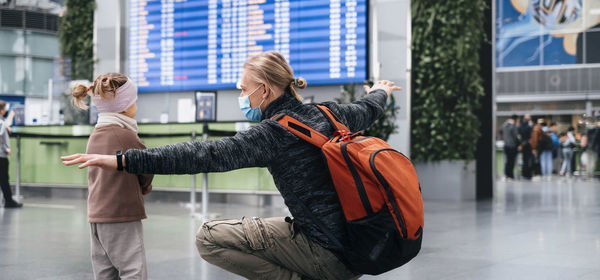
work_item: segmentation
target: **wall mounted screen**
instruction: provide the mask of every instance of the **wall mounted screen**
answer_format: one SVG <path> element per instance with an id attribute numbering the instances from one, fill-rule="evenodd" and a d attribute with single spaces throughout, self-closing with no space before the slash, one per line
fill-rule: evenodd
<path id="1" fill-rule="evenodd" d="M 367 0 L 332 0 L 328 1 L 296 0 L 242 0 L 238 1 L 224 0 L 169 0 L 153 1 L 129 0 L 129 47 L 128 62 L 129 76 L 136 81 L 140 92 L 156 92 L 227 89 L 235 87 L 241 75 L 243 65 L 247 58 L 262 51 L 275 50 L 283 54 L 292 66 L 296 76 L 304 77 L 310 85 L 340 84 L 364 81 L 367 77 Z"/>

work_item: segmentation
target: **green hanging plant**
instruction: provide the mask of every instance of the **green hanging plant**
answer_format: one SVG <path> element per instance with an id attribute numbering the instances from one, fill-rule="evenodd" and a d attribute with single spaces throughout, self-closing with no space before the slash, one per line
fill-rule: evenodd
<path id="1" fill-rule="evenodd" d="M 412 16 L 412 65 L 411 156 L 415 161 L 468 160 L 474 159 L 477 141 L 480 135 L 480 122 L 474 112 L 480 108 L 480 98 L 484 95 L 483 82 L 480 75 L 479 50 L 485 39 L 484 26 L 484 12 L 487 7 L 485 1 L 475 0 L 433 1 L 411 0 Z"/>
<path id="2" fill-rule="evenodd" d="M 67 0 L 65 4 L 66 10 L 64 16 L 61 18 L 59 30 L 59 38 L 61 54 L 62 56 L 70 59 L 71 63 L 71 80 L 92 80 L 94 63 L 93 52 L 94 12 L 96 5 L 95 0 Z"/>
<path id="3" fill-rule="evenodd" d="M 391 94 L 385 107 L 384 115 L 376 121 L 373 125 L 363 132 L 364 135 L 369 136 L 377 137 L 387 141 L 390 135 L 397 131 L 398 127 L 395 122 L 397 114 L 400 108 L 395 106 L 395 100 L 393 95 Z M 357 97 L 356 88 L 356 84 L 347 84 L 342 86 L 342 97 L 334 99 L 339 103 L 351 103 L 359 99 L 364 93 Z M 373 86 L 373 82 L 368 82 L 369 86 Z"/>
<path id="4" fill-rule="evenodd" d="M 95 0 L 67 0 L 65 4 L 66 10 L 60 22 L 59 33 L 59 39 L 61 55 L 69 62 L 70 67 L 69 72 L 71 80 L 84 80 L 93 81 L 94 62 L 93 55 L 93 31 L 94 12 L 96 5 Z M 89 124 L 89 112 L 78 108 L 73 105 L 71 92 L 69 88 L 61 97 L 61 110 L 64 117 L 64 122 L 69 125 L 76 124 Z"/>

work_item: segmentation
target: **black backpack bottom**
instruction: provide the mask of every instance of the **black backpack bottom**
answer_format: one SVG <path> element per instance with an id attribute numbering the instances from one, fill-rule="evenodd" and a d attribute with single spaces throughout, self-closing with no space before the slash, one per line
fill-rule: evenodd
<path id="1" fill-rule="evenodd" d="M 371 216 L 346 223 L 348 237 L 344 255 L 345 260 L 353 271 L 364 274 L 377 275 L 392 270 L 405 264 L 417 255 L 420 250 L 422 241 L 422 230 L 418 239 L 414 240 L 402 238 L 390 213 L 388 207 L 383 207 L 380 211 Z"/>

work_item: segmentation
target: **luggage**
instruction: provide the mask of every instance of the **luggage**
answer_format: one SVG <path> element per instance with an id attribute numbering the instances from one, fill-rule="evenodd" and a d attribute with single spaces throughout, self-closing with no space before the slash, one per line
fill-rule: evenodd
<path id="1" fill-rule="evenodd" d="M 360 136 L 356 133 L 351 133 L 348 129 L 330 109 L 322 105 L 316 105 L 336 130 L 331 139 L 290 116 L 282 114 L 276 115 L 272 118 L 296 136 L 320 148 L 323 154 L 345 216 L 348 241 L 343 253 L 345 260 L 355 272 L 377 275 L 398 267 L 408 262 L 417 255 L 421 247 L 424 221 L 423 206 L 420 187 L 416 172 L 410 160 L 401 153 L 391 148 L 388 143 L 378 138 Z"/>

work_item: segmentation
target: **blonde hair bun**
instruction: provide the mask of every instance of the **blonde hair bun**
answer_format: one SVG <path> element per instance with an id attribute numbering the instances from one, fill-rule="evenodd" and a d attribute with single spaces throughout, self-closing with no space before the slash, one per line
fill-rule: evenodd
<path id="1" fill-rule="evenodd" d="M 305 79 L 301 77 L 296 77 L 298 78 L 294 78 L 293 82 L 292 80 L 292 85 L 300 89 L 305 89 L 307 87 L 307 83 Z"/>
<path id="2" fill-rule="evenodd" d="M 85 99 L 88 95 L 88 91 L 91 89 L 89 87 L 82 84 L 77 84 L 73 89 L 72 91 L 73 99 L 74 104 L 78 107 L 85 110 L 89 108 L 90 107 L 86 104 Z"/>

